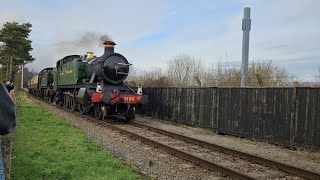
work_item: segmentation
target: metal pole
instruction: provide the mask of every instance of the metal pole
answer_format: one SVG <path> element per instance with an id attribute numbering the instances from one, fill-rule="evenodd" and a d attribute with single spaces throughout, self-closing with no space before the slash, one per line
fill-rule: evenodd
<path id="1" fill-rule="evenodd" d="M 21 77 L 21 89 L 23 89 L 23 77 L 24 65 L 22 64 Z"/>
<path id="2" fill-rule="evenodd" d="M 248 85 L 248 68 L 249 50 L 249 33 L 251 28 L 250 9 L 249 7 L 245 7 L 244 10 L 244 17 L 242 21 L 243 38 L 242 49 L 242 60 L 241 79 L 241 87 L 247 87 Z"/>

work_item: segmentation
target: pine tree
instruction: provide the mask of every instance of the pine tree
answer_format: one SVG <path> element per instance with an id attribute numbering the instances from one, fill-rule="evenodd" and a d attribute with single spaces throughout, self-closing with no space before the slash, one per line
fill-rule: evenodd
<path id="1" fill-rule="evenodd" d="M 31 45 L 32 41 L 28 39 L 30 35 L 32 25 L 30 23 L 26 23 L 20 24 L 16 22 L 6 22 L 3 27 L 0 31 L 0 42 L 2 42 L 1 46 L 0 63 L 6 71 L 6 80 L 12 81 L 13 75 L 18 69 L 18 66 L 24 64 L 31 62 L 35 60 L 30 53 L 33 49 Z"/>

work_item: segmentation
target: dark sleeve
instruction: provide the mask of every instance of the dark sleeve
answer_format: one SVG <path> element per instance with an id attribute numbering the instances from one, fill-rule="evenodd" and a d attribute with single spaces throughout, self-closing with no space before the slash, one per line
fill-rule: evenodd
<path id="1" fill-rule="evenodd" d="M 11 86 L 7 84 L 5 86 L 9 92 L 13 89 L 13 86 Z"/>
<path id="2" fill-rule="evenodd" d="M 13 131 L 15 128 L 16 124 L 16 120 L 15 105 L 11 97 L 8 92 L 7 88 L 1 83 L 0 84 L 0 135 L 4 135 L 9 133 Z"/>

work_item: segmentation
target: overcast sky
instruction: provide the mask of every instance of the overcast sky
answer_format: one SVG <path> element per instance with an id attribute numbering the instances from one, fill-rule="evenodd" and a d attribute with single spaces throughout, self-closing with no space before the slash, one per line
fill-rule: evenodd
<path id="1" fill-rule="evenodd" d="M 33 24 L 31 36 L 33 50 L 32 55 L 37 59 L 29 67 L 37 71 L 49 66 L 53 66 L 57 60 L 69 54 L 83 54 L 87 51 L 92 51 L 99 56 L 103 51 L 102 47 L 98 45 L 99 41 L 88 45 L 80 45 L 85 35 L 97 36 L 107 34 L 117 43 L 116 51 L 122 54 L 139 69 L 149 69 L 153 67 L 165 67 L 167 61 L 180 54 L 184 53 L 201 60 L 208 65 L 227 61 L 231 64 L 240 65 L 242 37 L 241 24 L 243 12 L 243 8 L 247 6 L 251 7 L 251 13 L 252 25 L 250 37 L 250 60 L 271 60 L 275 63 L 284 67 L 292 74 L 311 79 L 320 74 L 320 24 L 319 20 L 320 14 L 320 0 L 261 0 L 257 1 L 251 0 L 187 0 L 117 0 L 112 1 L 98 0 L 85 1 L 81 0 L 0 0 L 0 26 L 7 21 L 29 22 Z"/>

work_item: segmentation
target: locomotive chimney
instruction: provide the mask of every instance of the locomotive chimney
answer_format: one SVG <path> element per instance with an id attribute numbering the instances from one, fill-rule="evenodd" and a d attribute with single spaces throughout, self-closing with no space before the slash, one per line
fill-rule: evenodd
<path id="1" fill-rule="evenodd" d="M 117 44 L 115 42 L 111 41 L 105 41 L 103 44 L 105 48 L 104 53 L 105 55 L 109 55 L 114 53 L 114 46 Z"/>

